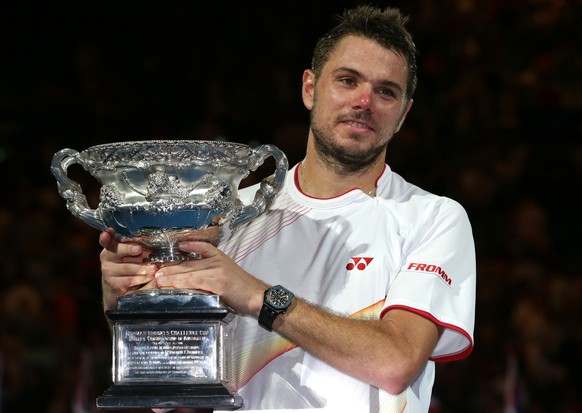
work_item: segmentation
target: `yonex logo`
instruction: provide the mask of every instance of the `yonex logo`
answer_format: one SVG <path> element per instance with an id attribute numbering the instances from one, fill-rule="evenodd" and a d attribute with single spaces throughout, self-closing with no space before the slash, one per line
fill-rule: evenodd
<path id="1" fill-rule="evenodd" d="M 433 264 L 415 263 L 410 263 L 407 268 L 409 270 L 423 271 L 426 272 L 433 273 L 439 276 L 447 285 L 452 285 L 452 280 L 441 267 L 437 266 Z"/>
<path id="2" fill-rule="evenodd" d="M 353 257 L 349 260 L 351 261 L 346 265 L 346 269 L 349 271 L 356 269 L 361 271 L 365 270 L 372 261 L 374 257 Z"/>

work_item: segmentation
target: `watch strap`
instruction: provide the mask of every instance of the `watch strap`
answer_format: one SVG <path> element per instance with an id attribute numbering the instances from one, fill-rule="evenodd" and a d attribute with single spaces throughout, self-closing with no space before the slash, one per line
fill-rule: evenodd
<path id="1" fill-rule="evenodd" d="M 262 327 L 269 331 L 272 331 L 272 326 L 279 313 L 269 306 L 263 302 L 263 305 L 259 315 L 258 322 Z"/>

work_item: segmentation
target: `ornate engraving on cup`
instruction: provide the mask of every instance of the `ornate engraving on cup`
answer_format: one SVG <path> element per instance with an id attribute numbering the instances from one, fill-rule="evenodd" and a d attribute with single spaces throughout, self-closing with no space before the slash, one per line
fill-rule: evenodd
<path id="1" fill-rule="evenodd" d="M 120 142 L 93 146 L 81 152 L 72 149 L 63 149 L 54 155 L 50 169 L 57 181 L 60 195 L 67 201 L 67 207 L 73 215 L 99 230 L 113 229 L 117 238 L 123 241 L 130 240 L 141 243 L 152 252 L 149 257 L 150 261 L 168 262 L 193 258 L 179 251 L 176 246 L 181 240 L 188 239 L 204 240 L 216 244 L 238 227 L 266 211 L 281 188 L 288 165 L 285 155 L 273 145 L 262 145 L 255 149 L 243 144 L 219 141 L 173 140 L 153 140 Z M 272 175 L 263 179 L 252 203 L 244 206 L 237 195 L 240 182 L 252 171 L 256 170 L 269 156 L 275 157 L 276 169 Z M 99 207 L 91 209 L 80 185 L 67 176 L 67 169 L 74 164 L 79 164 L 101 183 Z"/>
<path id="2" fill-rule="evenodd" d="M 61 196 L 65 199 L 70 212 L 91 226 L 101 230 L 112 229 L 119 240 L 137 242 L 152 252 L 145 261 L 165 263 L 199 258 L 184 253 L 177 248 L 181 240 L 204 240 L 216 245 L 239 227 L 268 210 L 282 186 L 288 166 L 286 155 L 273 145 L 263 145 L 254 149 L 244 144 L 219 141 L 152 140 L 119 142 L 94 146 L 80 152 L 73 149 L 63 149 L 54 155 L 51 166 Z M 229 360 L 232 344 L 230 337 L 234 315 L 218 295 L 186 290 L 159 289 L 133 292 L 120 298 L 116 309 L 106 311 L 113 324 L 113 384 L 97 401 L 97 406 L 106 409 L 137 408 L 174 408 L 183 407 L 235 409 L 242 405 L 242 400 L 229 386 L 233 371 Z M 262 180 L 252 202 L 246 206 L 238 197 L 238 186 L 251 171 L 255 171 L 269 156 L 275 158 L 275 172 Z M 90 208 L 81 186 L 66 174 L 72 164 L 79 164 L 100 183 L 99 206 L 94 209 Z"/>

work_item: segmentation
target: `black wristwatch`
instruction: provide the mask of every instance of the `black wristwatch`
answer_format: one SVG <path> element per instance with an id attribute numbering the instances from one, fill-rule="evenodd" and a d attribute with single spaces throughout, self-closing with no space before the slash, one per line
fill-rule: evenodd
<path id="1" fill-rule="evenodd" d="M 292 303 L 294 296 L 292 292 L 280 285 L 277 285 L 270 288 L 265 291 L 263 305 L 259 315 L 258 321 L 261 326 L 271 332 L 272 330 L 273 323 L 277 316 L 286 312 Z"/>

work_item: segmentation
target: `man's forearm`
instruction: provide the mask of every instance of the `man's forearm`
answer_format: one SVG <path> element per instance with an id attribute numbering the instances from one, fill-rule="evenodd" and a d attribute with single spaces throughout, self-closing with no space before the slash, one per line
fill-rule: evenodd
<path id="1" fill-rule="evenodd" d="M 438 327 L 430 321 L 410 312 L 402 310 L 391 310 L 383 320 L 355 320 L 335 315 L 303 301 L 297 298 L 289 311 L 275 320 L 274 329 L 318 358 L 349 375 L 393 394 L 397 394 L 403 391 L 417 375 L 426 362 L 438 339 Z"/>

